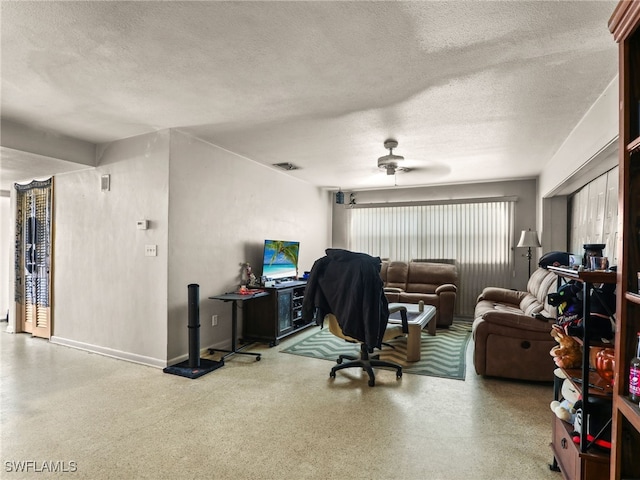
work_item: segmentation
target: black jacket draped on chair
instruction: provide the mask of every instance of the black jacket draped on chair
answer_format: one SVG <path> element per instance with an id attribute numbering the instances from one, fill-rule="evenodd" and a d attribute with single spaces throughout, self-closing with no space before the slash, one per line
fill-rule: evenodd
<path id="1" fill-rule="evenodd" d="M 389 317 L 388 303 L 384 293 L 382 280 L 380 276 L 381 261 L 379 257 L 373 257 L 363 253 L 358 253 L 340 249 L 326 249 L 326 256 L 316 260 L 310 272 L 305 293 L 303 308 L 303 318 L 307 321 L 311 321 L 315 313 L 318 325 L 322 326 L 325 315 L 331 313 L 335 315 L 344 334 L 365 343 L 369 349 L 380 348 Z"/>

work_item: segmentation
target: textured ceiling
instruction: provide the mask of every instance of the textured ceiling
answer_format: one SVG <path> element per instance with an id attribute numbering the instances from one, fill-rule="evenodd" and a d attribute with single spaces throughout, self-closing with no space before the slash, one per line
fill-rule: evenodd
<path id="1" fill-rule="evenodd" d="M 291 162 L 301 168 L 288 174 L 319 186 L 352 189 L 441 184 L 535 177 L 617 73 L 617 47 L 606 26 L 616 1 L 472 1 L 440 2 L 110 2 L 1 2 L 1 114 L 3 119 L 94 143 L 105 142 L 166 128 L 178 128 L 261 164 Z M 2 149 L 2 183 L 55 172 L 70 165 L 17 154 Z M 400 142 L 396 152 L 413 171 L 393 177 L 377 169 L 377 158 L 387 153 L 382 142 L 391 136 Z"/>

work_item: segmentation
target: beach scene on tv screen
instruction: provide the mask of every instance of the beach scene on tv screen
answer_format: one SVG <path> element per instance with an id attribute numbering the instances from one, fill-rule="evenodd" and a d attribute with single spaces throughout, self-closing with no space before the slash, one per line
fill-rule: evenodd
<path id="1" fill-rule="evenodd" d="M 277 241 L 265 240 L 263 267 L 263 271 L 262 275 L 268 278 L 276 278 L 295 277 L 297 274 L 297 266 L 299 246 L 299 242 L 283 241 Z"/>

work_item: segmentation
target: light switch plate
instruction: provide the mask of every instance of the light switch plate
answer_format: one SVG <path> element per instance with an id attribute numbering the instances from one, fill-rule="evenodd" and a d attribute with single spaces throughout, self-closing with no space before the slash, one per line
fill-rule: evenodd
<path id="1" fill-rule="evenodd" d="M 157 245 L 145 245 L 145 256 L 149 256 L 153 257 L 157 256 Z"/>
<path id="2" fill-rule="evenodd" d="M 108 192 L 110 189 L 110 174 L 106 174 L 101 176 L 101 191 L 104 192 Z"/>

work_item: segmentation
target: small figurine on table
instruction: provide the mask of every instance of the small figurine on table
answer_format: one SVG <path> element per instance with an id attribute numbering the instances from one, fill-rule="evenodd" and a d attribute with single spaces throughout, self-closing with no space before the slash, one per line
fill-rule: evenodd
<path id="1" fill-rule="evenodd" d="M 255 274 L 253 274 L 251 265 L 247 262 L 243 264 L 242 264 L 245 268 L 244 267 L 243 284 L 244 284 L 250 287 L 254 287 L 258 285 Z"/>
<path id="2" fill-rule="evenodd" d="M 255 287 L 259 286 L 255 274 L 254 274 L 250 271 L 248 272 L 249 280 L 248 286 L 251 287 Z M 251 268 L 252 267 L 249 267 L 249 271 Z"/>

